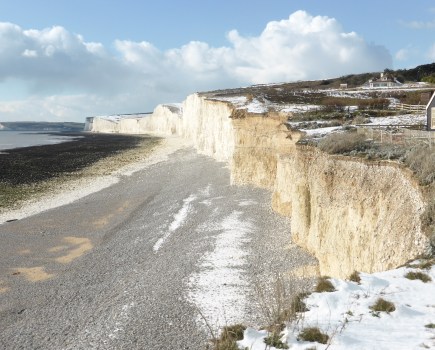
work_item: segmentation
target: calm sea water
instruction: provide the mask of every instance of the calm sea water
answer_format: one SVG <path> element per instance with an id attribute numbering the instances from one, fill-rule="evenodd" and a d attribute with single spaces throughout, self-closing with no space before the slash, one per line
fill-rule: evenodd
<path id="1" fill-rule="evenodd" d="M 3 150 L 22 147 L 27 147 L 41 145 L 62 143 L 77 138 L 77 137 L 66 136 L 62 135 L 45 134 L 38 132 L 16 131 L 0 131 L 0 151 Z"/>

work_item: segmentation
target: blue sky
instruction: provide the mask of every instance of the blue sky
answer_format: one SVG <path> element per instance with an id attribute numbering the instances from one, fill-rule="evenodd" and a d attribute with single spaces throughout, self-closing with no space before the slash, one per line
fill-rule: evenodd
<path id="1" fill-rule="evenodd" d="M 68 120 L 83 121 L 86 116 L 104 114 L 150 111 L 159 103 L 182 101 L 187 94 L 197 91 L 264 83 L 310 79 L 319 79 L 369 71 L 380 71 L 386 68 L 410 68 L 435 61 L 435 2 L 426 0 L 408 1 L 376 0 L 355 1 L 335 0 L 212 1 L 202 0 L 117 1 L 87 0 L 20 0 L 8 1 L 0 0 L 0 121 L 27 120 Z"/>

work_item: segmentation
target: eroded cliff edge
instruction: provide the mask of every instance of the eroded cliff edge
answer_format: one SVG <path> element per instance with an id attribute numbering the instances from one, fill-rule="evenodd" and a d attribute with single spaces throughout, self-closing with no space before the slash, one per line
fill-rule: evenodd
<path id="1" fill-rule="evenodd" d="M 293 241 L 317 257 L 322 274 L 338 277 L 346 277 L 354 271 L 374 272 L 396 267 L 420 255 L 428 254 L 431 250 L 430 239 L 423 231 L 421 217 L 426 205 L 422 190 L 408 169 L 391 162 L 376 162 L 325 154 L 317 149 L 296 144 L 301 136 L 301 132 L 288 130 L 286 123 L 287 117 L 278 113 L 253 114 L 236 108 L 228 102 L 212 100 L 206 95 L 195 94 L 188 97 L 181 106 L 162 105 L 157 107 L 152 115 L 142 118 L 124 118 L 108 121 L 103 118 L 95 118 L 87 120 L 87 130 L 97 132 L 152 133 L 163 135 L 176 135 L 189 139 L 199 152 L 230 164 L 232 182 L 236 184 L 250 184 L 272 190 L 272 207 L 280 213 L 291 217 L 291 233 Z"/>

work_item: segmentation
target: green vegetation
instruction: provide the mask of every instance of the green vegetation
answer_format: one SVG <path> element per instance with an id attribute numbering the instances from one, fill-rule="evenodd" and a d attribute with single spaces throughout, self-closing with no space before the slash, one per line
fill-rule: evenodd
<path id="1" fill-rule="evenodd" d="M 298 336 L 298 340 L 313 342 L 317 342 L 322 344 L 326 344 L 329 340 L 329 336 L 328 335 L 321 332 L 319 328 L 315 327 L 308 327 L 310 328 L 305 328 L 300 332 Z"/>
<path id="2" fill-rule="evenodd" d="M 425 283 L 432 281 L 431 277 L 425 273 L 421 272 L 415 272 L 411 271 L 407 273 L 406 273 L 405 277 L 408 279 L 413 280 L 419 280 Z"/>
<path id="3" fill-rule="evenodd" d="M 431 329 L 435 329 L 435 324 L 434 323 L 430 323 L 426 325 L 425 326 L 425 327 Z"/>

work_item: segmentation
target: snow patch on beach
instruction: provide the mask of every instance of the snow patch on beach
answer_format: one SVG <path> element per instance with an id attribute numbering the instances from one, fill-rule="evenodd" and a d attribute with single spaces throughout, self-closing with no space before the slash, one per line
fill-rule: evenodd
<path id="1" fill-rule="evenodd" d="M 166 233 L 154 244 L 153 248 L 154 252 L 157 252 L 165 242 L 171 235 L 174 232 L 184 223 L 188 215 L 191 210 L 191 203 L 198 198 L 194 195 L 191 195 L 183 200 L 183 204 L 180 210 L 174 215 L 173 220 L 170 225 Z"/>
<path id="2" fill-rule="evenodd" d="M 417 269 L 410 267 L 404 267 L 393 270 L 371 274 L 360 273 L 361 280 L 360 285 L 354 282 L 335 279 L 330 279 L 337 291 L 328 293 L 313 293 L 305 301 L 309 311 L 301 314 L 300 323 L 288 325 L 282 336 L 282 341 L 292 349 L 306 349 L 314 346 L 318 349 L 356 350 L 369 349 L 387 350 L 392 349 L 403 350 L 425 348 L 435 348 L 435 282 L 435 265 L 429 270 Z M 267 335 L 267 331 L 260 331 L 250 328 L 245 331 L 245 338 L 238 343 L 242 348 L 247 347 L 252 350 L 265 350 L 264 339 Z M 298 333 L 305 327 L 317 327 L 331 338 L 330 344 L 322 344 L 297 340 Z M 390 313 L 382 312 L 373 312 L 370 308 L 380 297 L 395 304 L 395 311 Z M 410 271 L 424 272 L 433 280 L 425 284 L 419 280 L 411 280 L 404 277 Z"/>
<path id="3" fill-rule="evenodd" d="M 248 281 L 244 277 L 244 266 L 246 262 L 247 253 L 242 246 L 249 241 L 248 236 L 254 228 L 251 222 L 241 219 L 242 212 L 235 211 L 220 222 L 204 225 L 203 229 L 216 230 L 220 232 L 216 239 L 214 250 L 203 257 L 200 265 L 201 271 L 191 276 L 189 283 L 190 290 L 189 297 L 197 306 L 208 323 L 216 327 L 220 327 L 238 322 L 244 316 L 247 301 L 244 292 L 248 285 Z"/>

